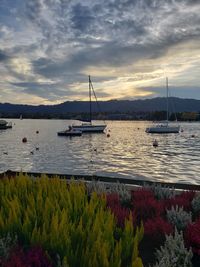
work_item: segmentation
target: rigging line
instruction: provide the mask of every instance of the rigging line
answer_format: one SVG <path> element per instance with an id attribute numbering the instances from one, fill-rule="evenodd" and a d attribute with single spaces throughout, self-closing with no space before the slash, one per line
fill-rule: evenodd
<path id="1" fill-rule="evenodd" d="M 92 81 L 90 80 L 91 87 L 94 95 L 95 97 L 96 102 L 100 113 L 103 113 L 101 109 L 98 101 L 97 98 L 96 94 L 93 87 Z M 102 121 L 105 123 L 105 120 Z"/>
<path id="2" fill-rule="evenodd" d="M 91 80 L 89 75 L 89 94 L 90 108 L 90 123 L 92 120 L 92 109 L 91 96 Z"/>
<path id="3" fill-rule="evenodd" d="M 175 120 L 177 121 L 176 107 L 174 102 L 173 99 L 173 95 L 172 97 L 171 93 L 169 89 L 169 96 L 171 99 L 171 104 L 173 112 L 175 116 Z"/>

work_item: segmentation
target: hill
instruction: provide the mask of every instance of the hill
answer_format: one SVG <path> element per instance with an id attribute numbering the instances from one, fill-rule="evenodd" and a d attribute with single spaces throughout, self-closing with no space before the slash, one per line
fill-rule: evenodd
<path id="1" fill-rule="evenodd" d="M 76 114 L 89 113 L 89 101 L 68 101 L 63 103 L 55 105 L 37 105 L 39 106 L 4 103 L 0 103 L 0 113 L 2 117 L 17 117 L 21 114 L 26 117 L 59 117 L 65 116 L 68 114 Z M 152 98 L 154 99 L 134 100 L 117 100 L 103 101 L 99 101 L 99 105 L 102 113 L 110 114 L 119 113 L 123 114 L 140 113 L 147 113 L 159 111 L 165 111 L 166 107 L 166 98 Z M 173 98 L 169 98 L 170 108 L 170 112 L 200 112 L 200 100 L 190 99 Z M 99 112 L 98 106 L 96 102 L 92 102 L 92 111 L 95 113 Z"/>

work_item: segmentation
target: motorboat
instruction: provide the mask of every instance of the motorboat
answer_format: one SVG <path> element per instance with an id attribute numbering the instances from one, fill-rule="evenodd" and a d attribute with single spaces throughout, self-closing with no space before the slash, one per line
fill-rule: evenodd
<path id="1" fill-rule="evenodd" d="M 8 122 L 5 120 L 0 120 L 0 130 L 2 130 L 12 128 L 12 122 Z"/>
<path id="2" fill-rule="evenodd" d="M 97 125 L 90 123 L 83 123 L 80 125 L 73 125 L 73 129 L 78 130 L 84 132 L 93 133 L 91 132 L 96 133 L 103 133 L 106 127 L 106 125 Z"/>
<path id="3" fill-rule="evenodd" d="M 68 137 L 76 136 L 80 136 L 82 135 L 82 131 L 72 128 L 74 127 L 68 126 L 70 127 L 66 130 L 65 130 L 58 132 L 57 133 L 58 136 L 70 136 Z"/>

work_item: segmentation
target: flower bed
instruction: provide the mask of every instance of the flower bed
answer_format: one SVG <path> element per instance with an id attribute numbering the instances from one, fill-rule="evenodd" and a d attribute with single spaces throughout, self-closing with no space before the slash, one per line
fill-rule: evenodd
<path id="1" fill-rule="evenodd" d="M 130 192 L 131 198 L 128 204 L 126 201 L 126 213 L 131 212 L 137 225 L 140 225 L 141 221 L 144 223 L 144 237 L 140 245 L 140 252 L 144 265 L 157 264 L 153 266 L 169 266 L 180 267 L 184 266 L 188 267 L 191 266 L 200 267 L 200 240 L 199 236 L 200 232 L 200 194 L 193 191 L 176 191 L 172 189 L 155 186 L 148 187 L 144 186 L 143 188 L 138 188 Z M 122 211 L 121 214 L 114 212 L 116 211 L 123 210 L 123 202 L 119 200 L 119 196 L 115 193 L 114 197 L 109 196 L 107 199 L 108 205 L 118 219 L 120 217 L 120 225 L 123 226 L 123 221 L 126 217 Z M 176 263 L 174 263 L 173 259 L 169 259 L 170 249 L 179 253 L 177 256 Z M 169 248 L 169 241 L 173 239 L 174 247 Z M 162 253 L 156 253 L 163 245 L 166 249 L 161 249 Z M 182 247 L 180 249 L 176 248 L 175 244 Z M 155 255 L 160 255 L 158 260 Z M 160 262 L 156 264 L 156 259 Z M 166 237 L 170 237 L 167 240 Z M 163 260 L 161 257 L 162 254 Z"/>
<path id="2" fill-rule="evenodd" d="M 108 186 L 98 182 L 86 183 L 72 181 L 68 183 L 57 178 L 32 178 L 21 175 L 15 178 L 4 178 L 0 180 L 0 265 L 4 267 L 51 267 L 82 266 L 88 267 L 92 266 L 135 267 L 149 266 L 156 267 L 183 267 L 200 267 L 200 202 L 200 195 L 192 190 L 183 192 L 155 186 L 138 188 L 132 191 L 128 190 L 126 186 L 118 184 Z"/>
<path id="3" fill-rule="evenodd" d="M 138 247 L 143 235 L 143 226 L 136 227 L 133 222 L 133 217 L 129 210 L 120 206 L 120 201 L 115 205 L 108 207 L 105 194 L 98 195 L 95 191 L 88 194 L 85 184 L 81 183 L 76 183 L 72 181 L 68 184 L 64 181 L 57 178 L 48 179 L 46 176 L 39 179 L 32 178 L 21 175 L 15 178 L 4 178 L 0 180 L 0 201 L 1 205 L 0 214 L 0 264 L 4 267 L 32 267 L 41 266 L 45 267 L 56 266 L 60 267 L 73 266 L 93 267 L 94 266 L 105 267 L 109 266 L 118 267 L 122 266 L 139 267 L 143 266 L 139 253 Z"/>

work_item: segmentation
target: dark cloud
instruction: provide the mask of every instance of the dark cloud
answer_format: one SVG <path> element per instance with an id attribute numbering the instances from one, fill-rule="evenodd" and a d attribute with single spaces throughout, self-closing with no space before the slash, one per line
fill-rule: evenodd
<path id="1" fill-rule="evenodd" d="M 78 92 L 78 90 L 73 90 L 71 89 L 66 85 L 61 84 L 57 83 L 53 84 L 34 82 L 20 82 L 16 83 L 11 83 L 12 85 L 21 88 L 25 88 L 21 91 L 27 94 L 33 95 L 47 99 L 51 101 L 54 101 L 59 99 L 63 100 L 63 98 L 66 99 L 73 96 L 87 97 L 88 95 L 88 88 L 84 91 Z M 107 93 L 102 91 L 98 93 L 99 98 L 100 97 L 106 97 L 111 96 Z"/>
<path id="2" fill-rule="evenodd" d="M 73 91 L 68 88 L 64 89 L 64 87 L 62 84 L 62 89 L 60 84 L 48 84 L 36 82 L 20 82 L 18 83 L 10 83 L 13 85 L 17 87 L 24 88 L 22 91 L 27 94 L 33 95 L 47 99 L 51 101 L 54 101 L 60 99 L 66 98 L 70 96 L 80 95 L 79 94 L 79 93 L 75 91 Z M 82 94 L 84 97 L 84 93 L 85 95 L 87 94 L 83 92 Z"/>
<path id="3" fill-rule="evenodd" d="M 85 6 L 80 3 L 77 4 L 72 7 L 71 15 L 73 16 L 71 17 L 72 27 L 76 30 L 82 32 L 86 32 L 90 31 L 91 26 L 94 22 L 95 18 L 90 9 L 88 6 Z"/>
<path id="4" fill-rule="evenodd" d="M 41 1 L 39 0 L 29 0 L 25 2 L 26 4 L 26 13 L 27 17 L 31 20 L 35 20 L 34 21 L 39 19 L 40 17 L 41 7 L 42 9 Z"/>
<path id="5" fill-rule="evenodd" d="M 9 60 L 10 57 L 6 54 L 8 53 L 3 52 L 5 51 L 0 50 L 0 62 L 4 62 Z"/>
<path id="6" fill-rule="evenodd" d="M 9 85 L 22 88 L 28 93 L 51 99 L 76 95 L 76 89 L 71 89 L 76 82 L 84 83 L 87 79 L 85 74 L 87 69 L 101 69 L 106 68 L 112 70 L 117 69 L 121 76 L 127 75 L 122 71 L 130 65 L 136 73 L 128 73 L 128 75 L 134 74 L 133 78 L 129 79 L 129 82 L 150 79 L 158 79 L 160 74 L 150 73 L 158 67 L 150 66 L 149 74 L 142 75 L 146 67 L 138 74 L 136 64 L 143 62 L 153 62 L 163 58 L 179 45 L 186 45 L 190 42 L 198 45 L 200 41 L 200 2 L 193 0 L 104 0 L 100 1 L 92 0 L 79 1 L 67 0 L 19 0 L 11 1 L 1 0 L 0 5 L 0 54 L 0 60 L 7 69 L 8 75 L 18 81 Z M 31 68 L 31 78 L 21 64 L 16 72 L 12 65 L 12 58 L 27 58 Z M 116 81 L 115 75 L 95 77 L 98 81 Z M 36 81 L 44 78 L 53 82 L 48 84 L 26 81 Z M 187 93 L 184 87 L 182 92 Z M 102 97 L 107 95 L 103 92 Z"/>

